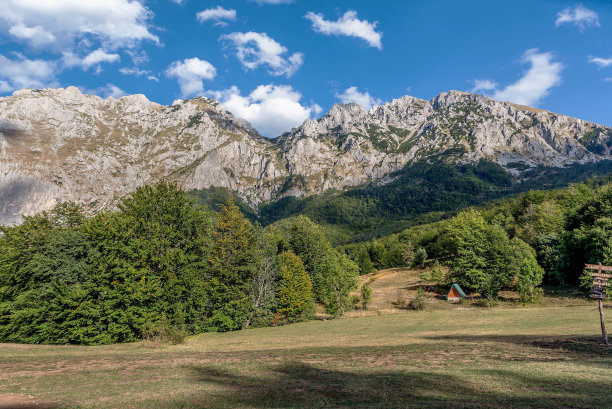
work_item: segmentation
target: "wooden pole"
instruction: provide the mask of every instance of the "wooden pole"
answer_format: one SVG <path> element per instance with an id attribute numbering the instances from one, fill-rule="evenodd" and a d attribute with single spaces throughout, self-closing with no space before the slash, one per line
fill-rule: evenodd
<path id="1" fill-rule="evenodd" d="M 599 308 L 600 318 L 602 334 L 603 340 L 605 345 L 608 346 L 610 345 L 608 339 L 607 333 L 606 331 L 604 319 L 603 304 L 602 299 L 598 299 Z"/>
<path id="2" fill-rule="evenodd" d="M 606 346 L 609 346 L 609 343 L 605 326 L 604 315 L 603 306 L 603 302 L 601 298 L 598 300 L 598 304 L 600 316 L 600 321 L 603 341 Z M 599 268 L 598 272 L 603 274 L 603 269 L 602 262 L 598 262 Z"/>

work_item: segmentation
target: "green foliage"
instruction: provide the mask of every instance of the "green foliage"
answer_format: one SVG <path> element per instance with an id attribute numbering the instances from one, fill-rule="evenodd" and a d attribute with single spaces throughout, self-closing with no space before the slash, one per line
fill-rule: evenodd
<path id="1" fill-rule="evenodd" d="M 279 265 L 278 254 L 282 247 L 280 241 L 282 240 L 274 229 L 265 230 L 258 223 L 254 227 L 254 231 L 256 242 L 256 272 L 249 291 L 252 303 L 252 310 L 244 327 L 254 326 L 258 327 L 271 325 L 276 307 L 276 295 Z"/>
<path id="2" fill-rule="evenodd" d="M 471 209 L 460 213 L 448 223 L 444 235 L 445 246 L 449 255 L 450 278 L 467 291 L 480 292 L 482 296 L 489 298 L 496 297 L 500 290 L 509 287 L 513 280 L 515 271 L 510 251 L 510 241 L 506 233 L 500 226 L 488 224 L 479 212 Z"/>
<path id="3" fill-rule="evenodd" d="M 252 224 L 246 219 L 235 204 L 230 199 L 216 215 L 216 225 L 214 233 L 214 245 L 210 260 L 209 287 L 208 296 L 214 313 L 208 324 L 210 330 L 224 331 L 235 330 L 245 327 L 252 307 L 252 301 L 249 295 L 249 287 L 257 272 L 256 241 Z"/>
<path id="4" fill-rule="evenodd" d="M 408 304 L 408 308 L 414 310 L 422 310 L 426 308 L 425 292 L 420 286 L 417 290 L 417 294 L 413 299 L 412 298 Z"/>
<path id="5" fill-rule="evenodd" d="M 366 246 L 359 246 L 356 259 L 357 260 L 353 260 L 357 263 L 359 269 L 360 275 L 364 275 L 369 274 L 373 271 L 373 266 L 372 262 L 370 258 L 369 252 Z"/>
<path id="6" fill-rule="evenodd" d="M 177 327 L 170 324 L 166 318 L 163 316 L 161 320 L 154 323 L 145 323 L 143 330 L 143 339 L 149 347 L 160 346 L 166 344 L 174 345 L 183 343 L 189 334 L 183 329 Z"/>
<path id="7" fill-rule="evenodd" d="M 16 227 L 5 228 L 0 244 L 3 251 L 0 261 L 0 303 L 2 311 L 0 338 L 4 341 L 39 343 L 76 343 L 97 344 L 141 340 L 146 325 L 155 325 L 165 319 L 174 328 L 192 333 L 202 331 L 207 301 L 204 290 L 204 274 L 210 249 L 211 219 L 209 214 L 198 209 L 176 186 L 162 183 L 155 186 L 139 188 L 133 195 L 123 200 L 119 206 L 121 212 L 101 214 L 87 221 L 75 205 L 63 205 L 49 214 L 41 214 Z"/>
<path id="8" fill-rule="evenodd" d="M 316 301 L 321 302 L 326 308 L 327 312 L 335 316 L 340 316 L 351 306 L 350 293 L 356 286 L 357 282 L 356 278 L 359 274 L 359 267 L 343 253 L 336 251 L 327 240 L 322 229 L 305 216 L 298 216 L 289 229 L 290 237 L 288 243 L 291 250 L 301 258 L 311 278 Z"/>
<path id="9" fill-rule="evenodd" d="M 414 254 L 414 258 L 411 264 L 415 267 L 423 268 L 425 262 L 427 258 L 427 253 L 425 249 L 421 247 Z"/>
<path id="10" fill-rule="evenodd" d="M 542 294 L 540 286 L 543 280 L 544 274 L 543 268 L 538 265 L 535 250 L 526 243 L 520 239 L 515 237 L 510 241 L 510 251 L 512 252 L 513 260 L 512 266 L 518 270 L 517 273 L 518 281 L 516 285 L 516 290 L 518 291 L 521 302 L 525 303 L 532 302 L 537 302 Z"/>
<path id="11" fill-rule="evenodd" d="M 285 252 L 279 255 L 280 263 L 280 276 L 278 294 L 278 315 L 284 322 L 291 322 L 302 321 L 311 318 L 314 314 L 314 301 L 312 289 L 312 283 L 302 261 L 298 256 L 291 252 Z"/>
<path id="12" fill-rule="evenodd" d="M 433 269 L 425 271 L 420 275 L 421 279 L 426 282 L 434 283 L 439 284 L 446 281 L 446 273 L 440 264 L 436 260 L 436 263 L 433 268 Z"/>
<path id="13" fill-rule="evenodd" d="M 369 283 L 365 283 L 361 288 L 361 293 L 362 309 L 367 310 L 372 297 L 372 289 Z"/>

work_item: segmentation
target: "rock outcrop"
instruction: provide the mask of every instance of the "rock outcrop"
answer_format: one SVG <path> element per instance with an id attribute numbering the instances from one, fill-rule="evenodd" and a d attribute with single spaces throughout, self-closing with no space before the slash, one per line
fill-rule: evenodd
<path id="1" fill-rule="evenodd" d="M 132 95 L 118 99 L 84 95 L 74 86 L 65 89 L 21 90 L 8 97 L 0 98 L 0 223 L 16 223 L 24 215 L 46 210 L 63 201 L 77 201 L 93 212 L 109 207 L 139 186 L 163 179 L 173 181 L 188 189 L 199 189 L 214 186 L 230 188 L 253 205 L 289 195 L 304 195 L 361 184 L 373 179 L 380 179 L 415 160 L 442 155 L 460 161 L 472 161 L 486 158 L 496 161 L 516 175 L 531 166 L 561 166 L 576 162 L 584 163 L 610 158 L 612 146 L 612 128 L 542 110 L 492 100 L 483 96 L 454 91 L 443 93 L 428 101 L 406 96 L 366 111 L 357 104 L 336 104 L 322 119 L 305 121 L 302 126 L 273 140 L 262 137 L 245 121 L 230 114 L 216 100 L 200 97 L 164 106 L 150 101 L 143 95 Z"/>

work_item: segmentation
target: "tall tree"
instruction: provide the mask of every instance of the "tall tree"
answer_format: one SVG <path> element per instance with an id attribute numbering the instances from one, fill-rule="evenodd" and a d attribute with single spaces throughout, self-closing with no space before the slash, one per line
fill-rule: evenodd
<path id="1" fill-rule="evenodd" d="M 233 330 L 243 328 L 247 323 L 248 317 L 252 307 L 252 299 L 249 295 L 249 291 L 258 268 L 255 237 L 252 224 L 247 220 L 230 198 L 216 215 L 216 225 L 214 233 L 214 245 L 211 257 L 211 266 L 209 288 L 209 293 L 212 303 L 213 315 L 210 321 L 210 329 L 222 331 Z"/>
<path id="2" fill-rule="evenodd" d="M 280 271 L 278 295 L 278 314 L 285 322 L 292 322 L 299 321 L 311 318 L 314 313 L 314 299 L 312 289 L 312 284 L 309 276 L 304 267 L 302 260 L 292 252 L 286 252 L 279 255 L 280 263 Z"/>

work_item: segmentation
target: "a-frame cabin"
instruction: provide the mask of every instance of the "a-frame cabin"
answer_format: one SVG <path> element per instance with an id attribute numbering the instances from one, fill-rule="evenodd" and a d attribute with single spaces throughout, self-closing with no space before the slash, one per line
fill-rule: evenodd
<path id="1" fill-rule="evenodd" d="M 459 285 L 455 283 L 453 283 L 446 297 L 448 301 L 459 301 L 463 298 L 464 298 L 468 297 L 466 295 Z"/>

